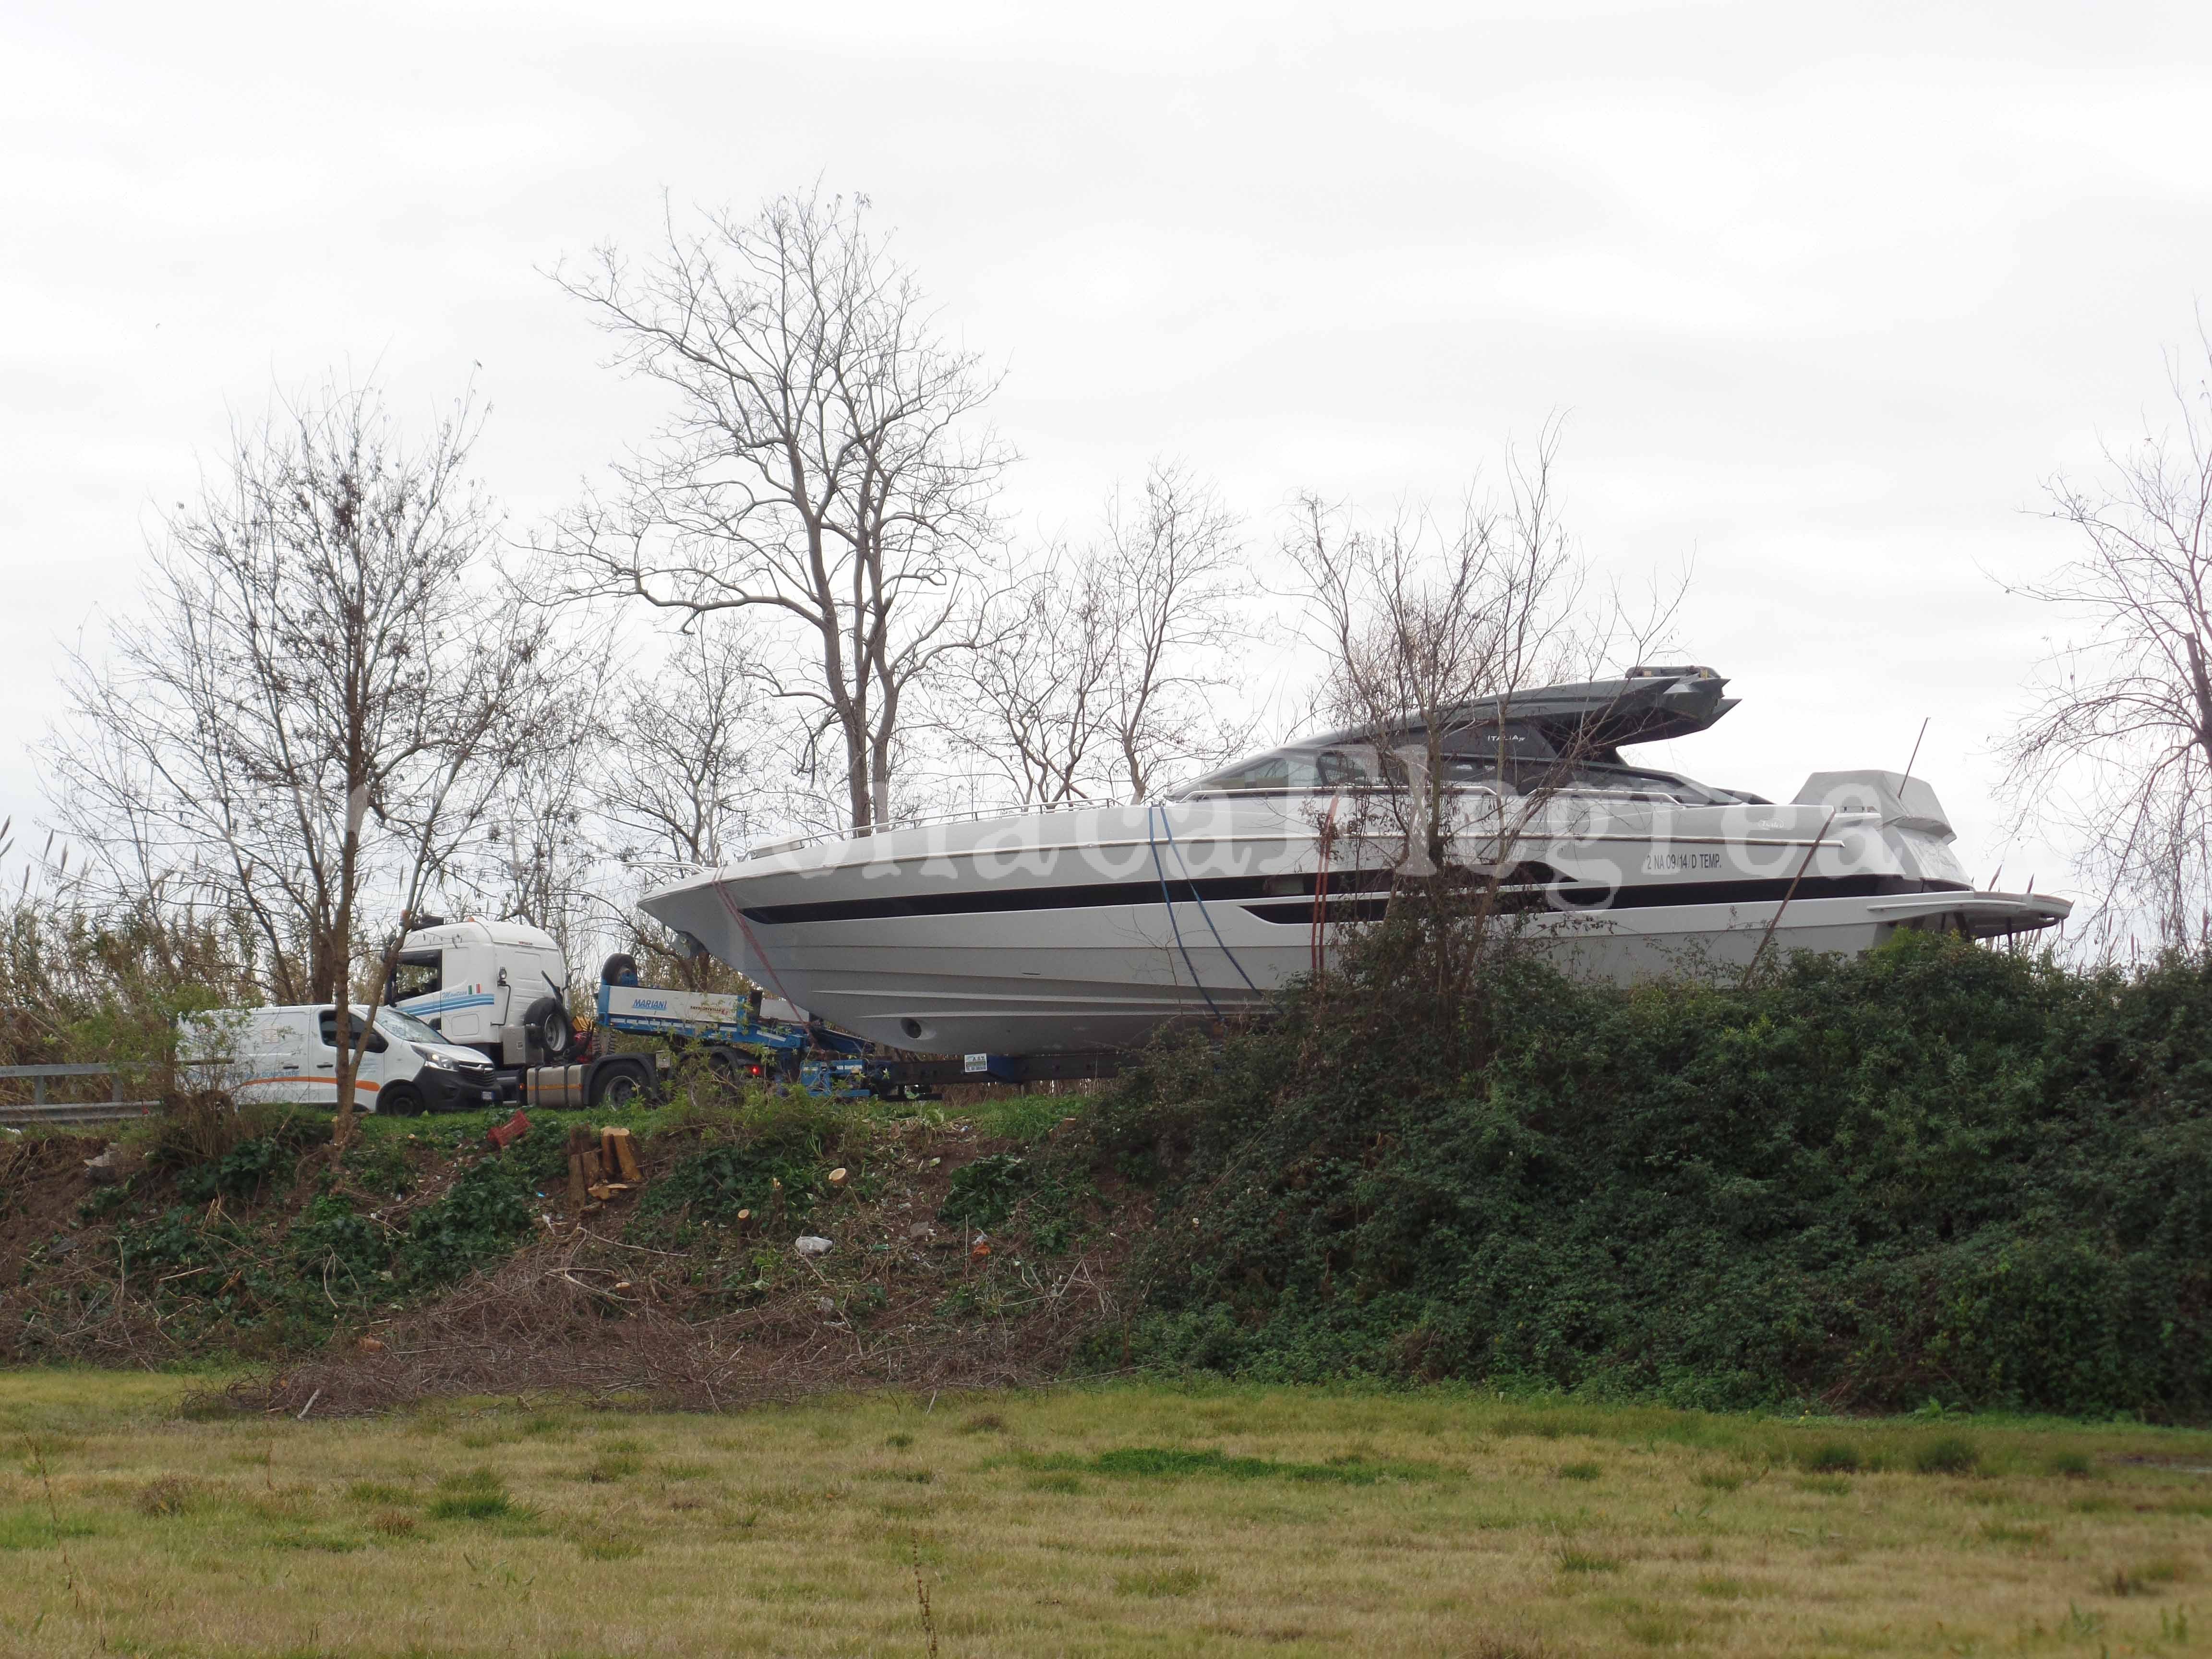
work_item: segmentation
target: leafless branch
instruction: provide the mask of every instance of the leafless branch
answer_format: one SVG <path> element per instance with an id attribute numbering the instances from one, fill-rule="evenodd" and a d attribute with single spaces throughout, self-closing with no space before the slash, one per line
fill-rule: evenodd
<path id="1" fill-rule="evenodd" d="M 331 383 L 236 434 L 223 471 L 168 519 L 143 615 L 115 625 L 106 658 L 77 657 L 70 678 L 73 729 L 48 744 L 59 817 L 118 894 L 144 887 L 216 901 L 252 919 L 277 1001 L 340 1002 L 349 994 L 357 946 L 383 930 L 364 926 L 365 895 L 405 912 L 488 835 L 500 781 L 533 755 L 534 720 L 545 702 L 540 636 L 488 582 L 496 515 L 465 472 L 481 417 L 467 398 L 417 447 L 403 443 L 375 389 Z M 343 1126 L 355 1060 L 339 1021 L 338 1097 Z"/>
<path id="2" fill-rule="evenodd" d="M 1249 721 L 1236 714 L 1242 680 L 1236 649 L 1255 638 L 1251 584 L 1234 515 L 1183 465 L 1156 462 L 1135 499 L 1118 489 L 1106 501 L 1100 536 L 1079 550 L 1054 544 L 1036 556 L 1026 572 L 1009 573 L 973 634 L 975 648 L 946 665 L 955 748 L 995 770 L 1022 805 L 1115 798 L 1146 800 L 1170 769 L 1200 769 L 1237 753 L 1250 738 Z"/>
<path id="3" fill-rule="evenodd" d="M 907 696 L 944 654 L 961 649 L 978 555 L 998 534 L 992 502 L 1009 451 L 978 419 L 994 386 L 976 355 L 939 341 L 913 276 L 866 227 L 866 202 L 808 192 L 777 198 L 749 220 L 714 214 L 699 231 L 680 231 L 672 218 L 654 260 L 635 268 L 611 246 L 555 280 L 586 306 L 616 344 L 615 366 L 668 388 L 674 410 L 652 441 L 617 469 L 612 499 L 586 499 L 558 539 L 577 594 L 620 596 L 694 618 L 732 611 L 757 622 L 761 668 L 778 693 L 806 708 L 811 732 L 838 740 L 849 826 L 862 830 L 893 814 L 892 774 Z"/>
<path id="4" fill-rule="evenodd" d="M 2027 814 L 2064 825 L 2079 836 L 2083 874 L 2101 889 L 2106 902 L 2090 933 L 2108 951 L 2145 934 L 2161 947 L 2201 950 L 2212 942 L 2212 382 L 2189 380 L 2179 357 L 2168 363 L 2174 422 L 2122 448 L 2106 447 L 2104 474 L 2094 483 L 2053 480 L 2048 516 L 2075 532 L 2078 556 L 2046 581 L 2009 587 L 2051 607 L 2079 631 L 2053 646 L 2033 688 L 2034 700 L 2004 747 L 2010 793 Z M 2212 365 L 2212 343 L 2199 337 L 2203 361 Z"/>

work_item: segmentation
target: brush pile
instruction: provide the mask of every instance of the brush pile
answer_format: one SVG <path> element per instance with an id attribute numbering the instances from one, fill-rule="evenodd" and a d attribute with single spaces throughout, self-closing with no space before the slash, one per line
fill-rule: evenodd
<path id="1" fill-rule="evenodd" d="M 556 1391 L 662 1408 L 708 1409 L 890 1385 L 910 1390 L 1037 1383 L 1064 1374 L 1114 1308 L 1104 1250 L 1046 1264 L 977 1255 L 957 1239 L 907 1240 L 858 1212 L 832 1230 L 833 1251 L 810 1261 L 785 1242 L 780 1251 L 799 1271 L 774 1271 L 754 1252 L 739 1260 L 650 1250 L 575 1227 L 532 1247 L 417 1310 L 381 1322 L 350 1350 L 339 1345 L 233 1390 L 238 1403 L 254 1408 L 347 1412 L 380 1409 L 424 1397 Z M 699 1280 L 731 1271 L 757 1273 L 758 1293 L 746 1306 L 718 1312 Z"/>

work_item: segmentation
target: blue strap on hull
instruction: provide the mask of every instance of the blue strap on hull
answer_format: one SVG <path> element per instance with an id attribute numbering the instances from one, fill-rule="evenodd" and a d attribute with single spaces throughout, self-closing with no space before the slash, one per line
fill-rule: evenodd
<path id="1" fill-rule="evenodd" d="M 1160 856 L 1155 825 L 1158 807 L 1147 804 L 1148 842 L 1161 891 L 1163 904 L 1166 908 L 1176 947 L 1192 976 L 1193 983 L 1218 1021 L 1222 1013 L 1199 975 L 1182 938 Z"/>
<path id="2" fill-rule="evenodd" d="M 1255 996 L 1259 994 L 1258 988 L 1243 969 L 1240 963 L 1227 945 L 1212 920 L 1210 911 L 1175 837 L 1172 826 L 1161 808 L 1160 824 L 1166 832 L 1170 848 L 1174 850 L 1185 878 L 1189 884 L 1206 926 L 1224 956 L 1247 987 Z"/>

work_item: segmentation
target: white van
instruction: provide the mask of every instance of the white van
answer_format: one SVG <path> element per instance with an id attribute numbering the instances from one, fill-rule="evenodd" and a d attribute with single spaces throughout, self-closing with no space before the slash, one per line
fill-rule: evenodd
<path id="1" fill-rule="evenodd" d="M 433 921 L 408 933 L 386 991 L 386 1003 L 437 1029 L 445 1041 L 472 1047 L 498 1065 L 514 1066 L 567 1060 L 574 1044 L 566 994 L 568 971 L 556 940 L 539 929 L 514 922 L 489 922 L 472 918 L 453 922 Z"/>
<path id="2" fill-rule="evenodd" d="M 215 1011 L 180 1020 L 180 1059 L 212 1085 L 228 1088 L 240 1101 L 264 1101 L 336 1108 L 335 1008 L 309 1005 Z M 398 1010 L 384 1006 L 364 1038 L 365 1011 L 353 1010 L 349 1042 L 359 1054 L 355 1089 L 356 1109 L 400 1115 L 497 1106 L 501 1096 L 491 1062 L 475 1049 L 449 1042 L 428 1024 Z"/>

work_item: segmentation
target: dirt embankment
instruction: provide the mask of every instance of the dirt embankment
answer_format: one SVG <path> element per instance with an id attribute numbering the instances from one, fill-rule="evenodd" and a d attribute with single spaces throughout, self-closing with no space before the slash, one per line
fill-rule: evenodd
<path id="1" fill-rule="evenodd" d="M 1036 1382 L 1066 1372 L 1116 1322 L 1115 1273 L 1142 1215 L 1108 1175 L 1096 1180 L 1068 1146 L 991 1138 L 963 1123 L 850 1123 L 819 1146 L 713 1121 L 638 1137 L 641 1181 L 574 1214 L 556 1150 L 570 1125 L 544 1118 L 513 1151 L 439 1144 L 437 1121 L 330 1176 L 327 1147 L 312 1149 L 251 1197 L 199 1197 L 209 1179 L 119 1154 L 135 1170 L 125 1189 L 88 1182 L 82 1164 L 103 1142 L 70 1134 L 0 1147 L 0 1351 L 19 1360 L 66 1358 L 145 1365 L 228 1352 L 260 1362 L 230 1393 L 241 1406 L 321 1412 L 373 1410 L 424 1396 L 564 1391 L 695 1409 L 882 1385 L 924 1389 Z M 449 1283 L 428 1282 L 461 1223 L 480 1224 L 490 1194 L 514 1235 Z"/>
<path id="2" fill-rule="evenodd" d="M 76 1222 L 79 1208 L 94 1190 L 85 1174 L 84 1161 L 107 1150 L 110 1141 L 75 1133 L 32 1134 L 0 1138 L 0 1311 L 5 1311 L 9 1289 L 20 1284 L 34 1254 L 73 1254 L 85 1243 Z"/>

